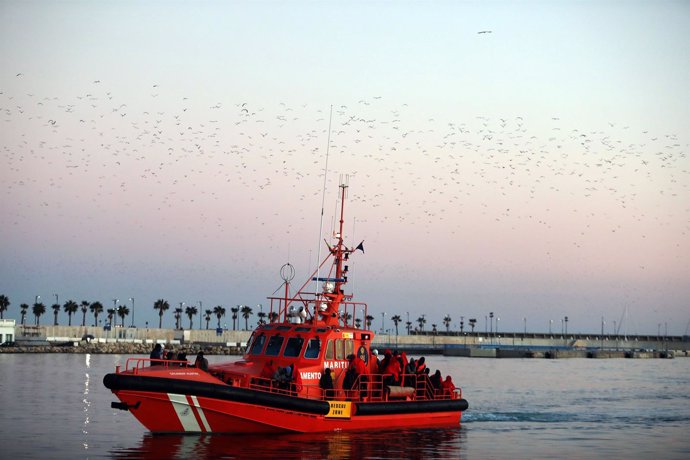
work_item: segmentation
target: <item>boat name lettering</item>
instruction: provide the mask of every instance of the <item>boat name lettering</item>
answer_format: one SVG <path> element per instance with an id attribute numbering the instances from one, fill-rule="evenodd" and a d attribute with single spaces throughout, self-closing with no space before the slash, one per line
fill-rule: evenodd
<path id="1" fill-rule="evenodd" d="M 338 369 L 345 369 L 349 367 L 349 363 L 346 361 L 324 361 L 324 370 L 325 368 Z"/>
<path id="2" fill-rule="evenodd" d="M 170 372 L 170 375 L 174 375 L 176 376 L 178 375 L 193 376 L 199 375 L 199 373 L 197 372 Z"/>
<path id="3" fill-rule="evenodd" d="M 301 375 L 302 380 L 318 380 L 322 377 L 320 372 L 300 372 L 300 377 Z"/>

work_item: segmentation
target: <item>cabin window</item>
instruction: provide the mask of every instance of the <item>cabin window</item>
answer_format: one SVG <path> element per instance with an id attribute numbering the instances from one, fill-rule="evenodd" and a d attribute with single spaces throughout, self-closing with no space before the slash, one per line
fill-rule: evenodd
<path id="1" fill-rule="evenodd" d="M 354 354 L 354 341 L 350 339 L 346 339 L 348 340 L 344 340 L 345 344 L 345 355 L 346 357 L 352 354 Z"/>
<path id="2" fill-rule="evenodd" d="M 321 348 L 321 342 L 319 337 L 315 337 L 310 339 L 307 345 L 306 351 L 305 352 L 304 357 L 308 359 L 315 359 L 319 356 Z"/>
<path id="3" fill-rule="evenodd" d="M 345 348 L 345 341 L 341 339 L 337 339 L 339 340 L 336 340 L 336 354 L 335 358 L 338 360 L 342 360 L 346 359 Z"/>
<path id="4" fill-rule="evenodd" d="M 327 360 L 333 360 L 334 358 L 334 341 L 332 340 L 328 340 L 327 345 L 325 356 L 326 361 Z"/>
<path id="5" fill-rule="evenodd" d="M 304 339 L 300 337 L 292 337 L 288 339 L 283 356 L 288 357 L 296 357 L 300 354 L 304 341 Z"/>
<path id="6" fill-rule="evenodd" d="M 285 337 L 278 335 L 274 335 L 269 338 L 268 344 L 266 348 L 265 355 L 272 356 L 277 356 L 279 353 L 283 343 Z"/>
<path id="7" fill-rule="evenodd" d="M 250 345 L 248 348 L 250 348 L 250 354 L 261 354 L 264 345 L 266 340 L 266 336 L 263 334 L 258 335 L 260 336 L 255 337 L 254 341 Z"/>

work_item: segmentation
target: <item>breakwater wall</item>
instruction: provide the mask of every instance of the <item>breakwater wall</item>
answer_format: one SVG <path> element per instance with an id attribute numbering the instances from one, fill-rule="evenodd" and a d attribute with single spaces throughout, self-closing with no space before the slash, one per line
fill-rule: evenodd
<path id="1" fill-rule="evenodd" d="M 444 354 L 450 356 L 512 358 L 565 358 L 572 357 L 593 358 L 689 356 L 690 340 L 685 336 L 662 337 L 652 336 L 627 336 L 571 334 L 565 335 L 507 333 L 499 335 L 489 335 L 480 333 L 450 334 L 437 333 L 405 335 L 377 334 L 372 345 L 382 351 L 387 348 L 403 350 L 413 354 Z M 92 326 L 28 326 L 16 325 L 14 346 L 1 346 L 0 352 L 63 352 L 148 354 L 155 343 L 165 344 L 167 348 L 184 349 L 189 354 L 201 350 L 209 354 L 240 354 L 250 336 L 251 331 L 203 329 L 183 330 L 117 327 L 110 330 Z"/>

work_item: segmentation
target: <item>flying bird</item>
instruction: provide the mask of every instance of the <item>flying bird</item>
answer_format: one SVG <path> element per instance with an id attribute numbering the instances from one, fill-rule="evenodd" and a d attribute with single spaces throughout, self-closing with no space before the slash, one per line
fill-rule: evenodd
<path id="1" fill-rule="evenodd" d="M 485 30 L 477 32 L 477 34 L 488 34 L 493 32 L 490 30 Z"/>

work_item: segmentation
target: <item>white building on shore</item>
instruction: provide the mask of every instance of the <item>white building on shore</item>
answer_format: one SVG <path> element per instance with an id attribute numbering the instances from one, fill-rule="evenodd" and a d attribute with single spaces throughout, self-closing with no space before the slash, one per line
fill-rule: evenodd
<path id="1" fill-rule="evenodd" d="M 0 344 L 4 343 L 13 342 L 15 341 L 15 319 L 0 319 Z"/>

